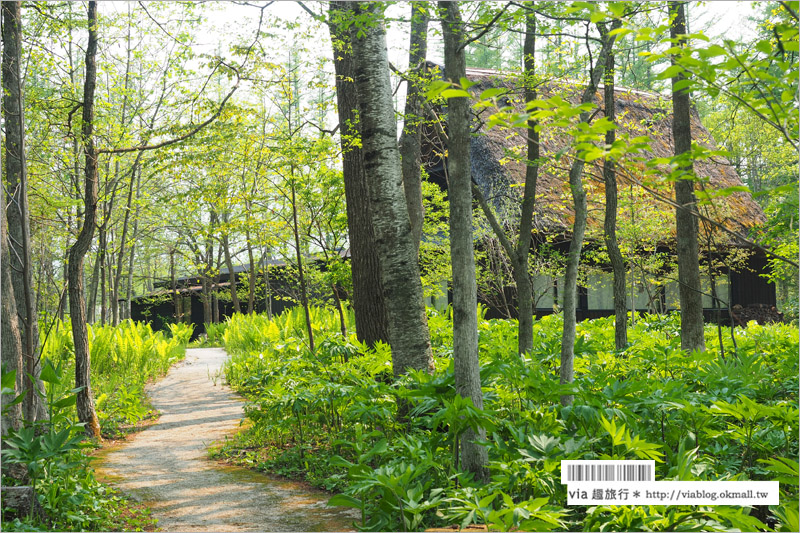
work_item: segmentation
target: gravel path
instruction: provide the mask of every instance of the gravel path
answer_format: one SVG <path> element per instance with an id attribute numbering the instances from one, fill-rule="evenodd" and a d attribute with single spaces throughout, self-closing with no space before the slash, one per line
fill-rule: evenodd
<path id="1" fill-rule="evenodd" d="M 148 504 L 163 531 L 338 531 L 351 529 L 354 516 L 343 509 L 325 507 L 328 495 L 310 490 L 301 484 L 276 480 L 242 468 L 223 466 L 207 458 L 207 445 L 235 432 L 243 416 L 242 402 L 218 377 L 226 353 L 219 348 L 188 349 L 185 361 L 173 368 L 165 378 L 148 389 L 154 407 L 163 413 L 157 422 L 120 447 L 101 454 L 96 467 L 98 473 L 126 492 Z"/>

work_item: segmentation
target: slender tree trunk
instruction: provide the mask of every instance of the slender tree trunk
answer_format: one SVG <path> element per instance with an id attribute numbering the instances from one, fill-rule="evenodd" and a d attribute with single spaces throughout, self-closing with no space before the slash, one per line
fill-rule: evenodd
<path id="1" fill-rule="evenodd" d="M 331 287 L 332 293 L 334 300 L 335 306 L 339 317 L 340 325 L 340 329 L 342 336 L 346 339 L 348 334 L 346 324 L 342 302 L 335 284 L 332 284 Z"/>
<path id="2" fill-rule="evenodd" d="M 59 320 L 63 322 L 65 318 L 65 311 L 68 307 L 69 303 L 68 296 L 68 291 L 64 291 L 62 294 L 62 300 L 61 305 L 59 309 Z M 68 278 L 68 250 L 63 259 L 62 275 L 64 282 L 66 288 L 68 286 L 67 282 Z M 67 221 L 68 225 L 67 229 L 69 235 L 70 231 L 71 221 L 71 217 L 68 216 Z"/>
<path id="3" fill-rule="evenodd" d="M 139 152 L 131 169 L 121 238 L 116 263 L 116 268 L 109 282 L 111 288 L 110 303 L 112 310 L 112 324 L 115 326 L 119 324 L 120 315 L 119 310 L 119 293 L 129 220 L 136 167 L 143 152 Z M 126 120 L 130 79 L 131 55 L 131 8 L 129 3 L 128 8 L 128 22 L 126 40 L 126 62 L 124 80 L 124 88 L 121 115 L 121 123 L 124 127 Z M 115 176 L 119 176 L 119 159 L 115 163 Z"/>
<path id="4" fill-rule="evenodd" d="M 528 271 L 538 173 L 538 161 L 540 154 L 539 134 L 535 129 L 535 121 L 528 121 L 527 142 L 527 163 L 521 208 L 519 234 L 516 246 L 506 235 L 505 230 L 498 220 L 479 188 L 473 184 L 473 192 L 500 243 L 510 260 L 517 290 L 518 304 L 518 350 L 521 354 L 531 350 L 533 342 L 533 318 L 534 310 L 532 282 Z M 526 101 L 530 102 L 536 98 L 534 74 L 535 68 L 535 13 L 530 9 L 526 14 L 526 29 L 524 45 L 524 62 L 525 72 L 524 81 Z"/>
<path id="5" fill-rule="evenodd" d="M 574 382 L 574 348 L 576 333 L 577 280 L 583 241 L 585 235 L 587 216 L 587 201 L 582 179 L 585 162 L 577 153 L 569 171 L 569 180 L 574 206 L 575 215 L 564 280 L 563 309 L 563 322 L 560 375 L 560 384 L 567 384 Z M 612 35 L 604 38 L 600 54 L 593 67 L 591 78 L 582 95 L 581 102 L 588 103 L 593 101 L 606 64 L 606 58 L 610 52 L 615 39 Z M 562 405 L 571 405 L 574 395 L 562 395 L 561 400 Z M 582 112 L 580 116 L 580 123 L 587 123 L 590 117 L 588 112 Z M 603 23 L 598 23 L 598 29 L 603 36 L 607 31 Z M 612 30 L 622 25 L 619 21 L 613 21 Z"/>
<path id="6" fill-rule="evenodd" d="M 173 305 L 173 316 L 176 323 L 182 322 L 179 310 L 180 298 L 177 289 L 177 283 L 175 265 L 175 249 L 171 248 L 169 253 L 170 259 L 170 283 Z"/>
<path id="7" fill-rule="evenodd" d="M 123 267 L 128 236 L 130 217 L 132 206 L 134 187 L 138 160 L 142 152 L 137 155 L 137 160 L 131 170 L 130 181 L 128 185 L 125 213 L 123 219 L 123 226 L 120 241 L 120 245 L 112 288 L 113 320 L 114 325 L 119 324 L 121 314 L 124 319 L 124 311 L 120 312 L 119 298 L 121 282 L 122 282 Z M 133 242 L 131 245 L 131 254 L 133 254 Z"/>
<path id="8" fill-rule="evenodd" d="M 267 314 L 269 320 L 272 320 L 273 316 L 272 309 L 272 294 L 270 281 L 269 274 L 269 257 L 265 256 L 264 267 L 264 271 L 263 275 L 264 279 L 265 293 L 264 295 Z"/>
<path id="9" fill-rule="evenodd" d="M 217 324 L 221 322 L 220 312 L 220 308 L 218 295 L 220 279 L 220 275 L 218 271 L 213 280 L 212 286 L 211 299 L 212 323 Z"/>
<path id="10" fill-rule="evenodd" d="M 129 255 L 126 289 L 126 318 L 131 319 L 132 317 L 131 310 L 132 306 L 133 284 L 133 272 L 135 260 L 136 242 L 138 235 L 139 209 L 138 204 L 134 216 L 133 228 L 131 234 L 131 243 Z M 141 167 L 135 169 L 137 175 L 136 186 L 136 196 L 139 197 L 141 181 Z"/>
<path id="11" fill-rule="evenodd" d="M 94 101 L 96 78 L 97 26 L 97 8 L 95 0 L 88 3 L 88 18 L 89 38 L 87 43 L 85 64 L 86 72 L 83 96 L 82 133 L 85 157 L 84 212 L 83 226 L 76 241 L 70 249 L 68 274 L 69 278 L 70 314 L 75 354 L 76 387 L 82 388 L 78 393 L 76 406 L 79 420 L 85 424 L 84 429 L 89 436 L 100 438 L 100 429 L 94 406 L 91 384 L 90 362 L 82 275 L 84 259 L 92 241 L 96 219 L 98 189 L 97 178 L 97 157 L 93 135 Z"/>
<path id="12" fill-rule="evenodd" d="M 613 273 L 613 301 L 615 312 L 615 346 L 617 350 L 623 350 L 627 344 L 627 313 L 626 290 L 626 266 L 618 244 L 616 232 L 617 218 L 617 201 L 618 197 L 615 164 L 613 160 L 607 158 L 604 162 L 603 171 L 606 201 L 604 223 L 604 239 L 609 255 Z M 611 51 L 606 58 L 604 78 L 604 104 L 606 117 L 612 122 L 616 122 L 615 105 L 615 54 Z M 616 139 L 615 130 L 606 131 L 605 144 L 610 145 L 614 143 Z"/>
<path id="13" fill-rule="evenodd" d="M 375 244 L 378 252 L 384 300 L 389 320 L 389 339 L 392 349 L 393 369 L 396 377 L 411 369 L 433 369 L 433 361 L 416 250 L 411 234 L 410 220 L 402 186 L 402 172 L 397 141 L 383 19 L 375 3 L 363 4 L 352 4 L 352 14 L 357 17 L 369 16 L 372 24 L 353 32 L 353 58 L 355 65 L 355 82 L 360 113 L 364 162 L 364 169 L 369 177 L 370 209 L 375 235 Z"/>
<path id="14" fill-rule="evenodd" d="M 680 164 L 683 175 L 675 183 L 675 201 L 683 208 L 676 208 L 676 231 L 681 322 L 681 346 L 684 351 L 705 350 L 703 313 L 699 261 L 698 232 L 698 219 L 691 213 L 697 209 L 694 191 L 694 178 L 693 163 L 689 156 L 691 149 L 691 108 L 689 92 L 684 88 L 676 91 L 674 86 L 686 78 L 684 74 L 680 73 L 672 78 L 673 94 L 673 137 L 676 157 L 684 154 L 687 159 Z M 671 38 L 678 39 L 686 34 L 684 2 L 670 2 L 669 11 L 671 20 L 670 31 Z M 680 46 L 686 45 L 682 40 Z"/>
<path id="15" fill-rule="evenodd" d="M 1 326 L 0 331 L 0 363 L 6 372 L 15 371 L 14 393 L 19 395 L 25 389 L 24 376 L 25 368 L 23 364 L 23 348 L 20 331 L 15 294 L 11 276 L 10 259 L 5 210 L 0 213 L 0 273 L 2 284 L 0 288 L 0 301 L 2 305 L 0 317 Z M 2 427 L 0 433 L 5 436 L 9 428 L 20 429 L 23 423 L 23 408 L 19 403 L 7 409 L 7 405 L 12 399 L 12 395 L 2 394 Z M 5 205 L 5 198 L 4 189 L 0 186 L 0 205 Z M 4 17 L 6 7 L 7 3 L 2 5 Z M 7 20 L 3 20 L 4 27 L 8 24 Z"/>
<path id="16" fill-rule="evenodd" d="M 457 97 L 448 99 L 447 123 L 449 139 L 446 164 L 448 179 L 448 197 L 450 208 L 450 240 L 453 290 L 453 354 L 456 392 L 464 398 L 471 398 L 475 408 L 483 409 L 478 352 L 477 310 L 477 292 L 473 243 L 472 202 L 470 160 L 470 105 L 468 97 Z M 439 2 L 444 41 L 445 78 L 456 83 L 466 75 L 466 62 L 464 50 L 464 28 L 457 2 Z M 465 431 L 461 439 L 461 461 L 463 468 L 472 473 L 483 483 L 489 480 L 487 450 L 475 441 L 485 439 L 485 430 L 481 427 L 477 432 L 470 428 Z"/>
<path id="17" fill-rule="evenodd" d="M 389 342 L 389 327 L 375 231 L 373 227 L 369 185 L 364 166 L 364 154 L 361 145 L 361 125 L 358 119 L 359 102 L 355 84 L 355 68 L 350 37 L 346 26 L 352 13 L 349 2 L 331 1 L 330 6 L 330 22 L 329 26 L 333 48 L 337 101 L 343 159 L 343 171 L 351 262 L 353 289 L 352 295 L 357 338 L 371 347 L 378 341 Z"/>
<path id="18" fill-rule="evenodd" d="M 425 73 L 425 62 L 427 51 L 427 30 L 429 18 L 426 6 L 411 2 L 411 24 L 409 54 L 409 80 L 407 84 L 403 131 L 400 141 L 400 150 L 404 191 L 410 219 L 412 236 L 417 250 L 421 239 L 424 214 L 421 185 L 421 137 L 422 107 Z"/>
<path id="19" fill-rule="evenodd" d="M 229 238 L 227 234 L 227 227 L 222 239 L 222 244 L 225 261 L 230 277 L 230 291 L 233 308 L 233 313 L 241 313 L 241 307 L 237 290 L 236 275 L 234 271 L 234 267 L 230 251 Z M 227 223 L 227 215 L 225 221 Z"/>
<path id="20" fill-rule="evenodd" d="M 307 331 L 309 338 L 309 349 L 313 354 L 315 351 L 315 344 L 306 283 L 303 263 L 302 258 L 302 252 L 299 235 L 298 217 L 298 213 L 296 197 L 296 186 L 294 180 L 294 169 L 293 165 L 291 169 L 292 173 L 291 192 L 293 230 L 295 245 L 296 257 L 301 294 L 301 303 L 303 307 L 306 321 Z"/>
<path id="21" fill-rule="evenodd" d="M 104 202 L 102 212 L 103 212 L 104 222 L 100 225 L 98 233 L 99 248 L 96 260 L 100 267 L 99 295 L 100 301 L 100 314 L 99 318 L 101 325 L 105 324 L 107 310 L 106 303 L 106 276 L 107 272 L 106 261 L 107 237 L 106 220 L 107 222 L 106 205 Z"/>
<path id="22" fill-rule="evenodd" d="M 214 319 L 212 311 L 212 302 L 211 283 L 207 271 L 204 271 L 201 278 L 202 290 L 202 300 L 204 312 L 203 321 L 207 324 L 213 323 Z"/>
<path id="23" fill-rule="evenodd" d="M 535 128 L 535 121 L 528 121 L 527 162 L 520 223 L 519 238 L 516 249 L 515 259 L 512 263 L 518 295 L 518 350 L 521 354 L 530 351 L 533 346 L 533 318 L 534 310 L 532 282 L 528 271 L 530 248 L 532 237 L 533 221 L 539 166 L 538 160 L 540 156 L 539 133 Z M 525 90 L 525 101 L 530 102 L 536 99 L 535 80 L 535 38 L 536 24 L 535 15 L 532 10 L 526 12 L 526 28 L 523 48 L 524 58 Z"/>
<path id="24" fill-rule="evenodd" d="M 5 132 L 5 174 L 4 178 L 7 224 L 7 234 L 9 258 L 8 265 L 15 297 L 20 338 L 22 345 L 25 370 L 25 389 L 29 391 L 23 403 L 24 417 L 29 422 L 47 418 L 47 411 L 39 396 L 33 390 L 44 391 L 40 378 L 38 317 L 32 279 L 30 220 L 28 201 L 28 181 L 25 148 L 25 128 L 23 90 L 20 68 L 22 37 L 21 2 L 2 2 L 2 37 L 3 47 L 2 66 L 3 112 Z"/>
<path id="25" fill-rule="evenodd" d="M 96 306 L 100 275 L 101 263 L 99 254 L 97 254 L 92 269 L 92 273 L 89 279 L 89 288 L 86 309 L 87 319 L 87 323 L 94 323 L 96 319 Z"/>
<path id="26" fill-rule="evenodd" d="M 257 274 L 252 243 L 249 229 L 246 229 L 245 233 L 248 255 L 249 266 L 248 277 L 249 284 L 247 310 L 247 314 L 251 314 L 254 312 L 256 284 L 256 274 Z"/>

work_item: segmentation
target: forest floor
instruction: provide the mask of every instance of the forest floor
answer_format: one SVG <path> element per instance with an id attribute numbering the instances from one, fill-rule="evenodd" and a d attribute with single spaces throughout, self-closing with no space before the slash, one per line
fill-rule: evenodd
<path id="1" fill-rule="evenodd" d="M 164 379 L 148 387 L 153 407 L 162 413 L 158 421 L 126 442 L 102 450 L 97 456 L 95 467 L 99 477 L 150 507 L 160 529 L 168 531 L 338 531 L 350 529 L 355 516 L 348 510 L 326 507 L 327 495 L 304 484 L 275 479 L 243 468 L 224 465 L 208 458 L 207 449 L 213 442 L 225 439 L 237 430 L 243 417 L 243 401 L 224 384 L 220 369 L 227 355 L 221 348 L 188 349 L 186 359 L 171 369 Z"/>

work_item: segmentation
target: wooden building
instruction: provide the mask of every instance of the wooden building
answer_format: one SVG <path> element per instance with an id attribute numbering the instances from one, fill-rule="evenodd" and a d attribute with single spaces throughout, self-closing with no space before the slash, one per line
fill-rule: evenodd
<path id="1" fill-rule="evenodd" d="M 154 330 L 167 329 L 167 324 L 177 322 L 190 323 L 194 325 L 193 340 L 205 333 L 205 318 L 204 299 L 209 299 L 210 306 L 216 306 L 216 312 L 221 322 L 233 314 L 233 305 L 230 299 L 230 281 L 233 274 L 239 287 L 249 279 L 249 266 L 235 266 L 232 274 L 225 268 L 220 269 L 219 275 L 208 281 L 211 289 L 208 294 L 204 290 L 201 275 L 180 277 L 175 280 L 175 291 L 172 290 L 172 280 L 157 282 L 152 293 L 135 297 L 131 301 L 131 318 L 136 321 L 142 321 L 150 323 Z M 292 265 L 280 260 L 272 259 L 259 264 L 256 280 L 256 297 L 254 301 L 254 311 L 261 313 L 269 311 L 277 315 L 287 308 L 295 305 L 295 300 L 298 296 L 295 270 Z M 247 307 L 246 297 L 242 306 Z"/>

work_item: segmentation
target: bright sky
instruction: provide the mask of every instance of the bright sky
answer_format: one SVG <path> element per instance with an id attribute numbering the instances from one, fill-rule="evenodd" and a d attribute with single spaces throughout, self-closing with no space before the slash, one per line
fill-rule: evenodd
<path id="1" fill-rule="evenodd" d="M 248 0 L 248 2 L 208 2 L 198 6 L 197 11 L 204 14 L 208 20 L 197 31 L 195 52 L 218 53 L 226 54 L 229 42 L 252 42 L 258 21 L 259 7 L 267 3 L 259 0 Z M 757 2 L 707 1 L 709 2 L 689 2 L 690 31 L 704 30 L 710 36 L 723 35 L 730 39 L 749 38 L 755 34 L 752 23 L 747 19 L 756 13 Z M 264 9 L 265 21 L 261 29 L 276 37 L 287 36 L 289 32 L 275 26 L 275 17 L 287 21 L 300 20 L 304 27 L 311 23 L 311 17 L 294 1 L 276 1 Z M 408 41 L 407 24 L 391 22 L 388 29 L 388 40 L 390 61 L 401 69 L 406 67 Z M 320 27 L 301 41 L 313 56 L 328 59 L 331 55 L 328 28 Z M 266 54 L 270 61 L 284 64 L 293 46 L 292 40 L 278 41 L 268 37 L 262 40 Z M 409 10 L 407 2 L 399 2 L 389 8 L 387 15 L 390 19 L 407 19 Z M 429 59 L 442 63 L 440 39 L 432 38 L 429 45 Z M 100 7 L 107 13 L 127 10 L 127 3 L 109 2 Z M 328 8 L 327 4 L 309 0 L 306 4 L 315 13 L 324 14 Z M 397 104 L 401 103 L 404 96 L 404 85 L 401 85 L 395 96 Z M 438 23 L 431 23 L 429 32 L 439 32 Z M 332 66 L 328 62 L 326 68 L 332 71 Z"/>

